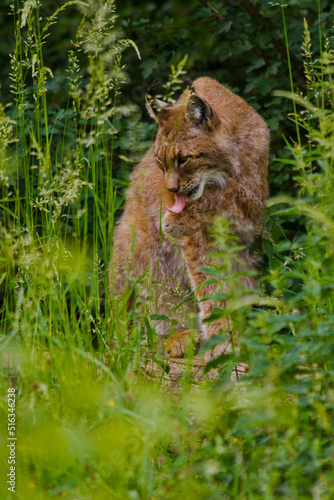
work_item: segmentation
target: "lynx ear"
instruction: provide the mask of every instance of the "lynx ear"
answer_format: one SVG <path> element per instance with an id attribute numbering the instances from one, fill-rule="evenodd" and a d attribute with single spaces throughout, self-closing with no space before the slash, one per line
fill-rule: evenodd
<path id="1" fill-rule="evenodd" d="M 156 98 L 151 95 L 158 89 L 158 82 L 153 82 L 149 88 L 148 87 L 147 93 L 145 97 L 146 103 L 146 107 L 150 116 L 158 123 L 164 113 L 170 106 L 169 104 L 162 101 Z"/>
<path id="2" fill-rule="evenodd" d="M 152 97 L 148 95 L 147 94 L 145 98 L 146 100 L 146 107 L 150 116 L 158 123 L 161 119 L 163 115 L 169 107 L 169 104 L 166 103 L 156 98 L 152 98 Z"/>
<path id="3" fill-rule="evenodd" d="M 200 98 L 197 94 L 192 94 L 188 102 L 187 107 L 187 115 L 190 120 L 197 125 L 202 127 L 209 131 L 213 131 L 217 122 L 218 118 L 217 114 L 215 112 L 205 100 Z"/>

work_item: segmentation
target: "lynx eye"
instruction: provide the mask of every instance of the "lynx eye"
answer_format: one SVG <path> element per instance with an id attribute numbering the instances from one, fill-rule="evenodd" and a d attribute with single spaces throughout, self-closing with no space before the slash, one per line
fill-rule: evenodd
<path id="1" fill-rule="evenodd" d="M 180 167 L 184 166 L 187 162 L 189 158 L 189 157 L 180 156 L 179 158 L 178 156 L 177 163 L 179 167 Z"/>

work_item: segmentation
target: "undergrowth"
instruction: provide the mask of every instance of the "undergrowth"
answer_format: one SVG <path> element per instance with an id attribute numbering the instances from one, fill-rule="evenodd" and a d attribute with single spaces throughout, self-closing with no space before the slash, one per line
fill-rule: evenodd
<path id="1" fill-rule="evenodd" d="M 155 348 L 154 331 L 141 328 L 150 318 L 126 311 L 126 300 L 131 291 L 116 303 L 109 298 L 108 270 L 114 225 L 123 200 L 124 178 L 113 171 L 114 143 L 122 140 L 134 145 L 134 130 L 124 130 L 119 124 L 137 111 L 122 100 L 122 86 L 128 79 L 122 61 L 123 50 L 139 50 L 119 33 L 113 1 L 68 2 L 47 19 L 41 19 L 37 0 L 11 6 L 17 44 L 11 57 L 12 103 L 0 104 L 0 198 L 1 390 L 1 498 L 40 499 L 59 497 L 74 499 L 270 499 L 274 498 L 333 499 L 334 319 L 332 300 L 334 284 L 333 160 L 334 156 L 333 82 L 334 54 L 329 40 L 325 39 L 320 56 L 314 58 L 306 21 L 303 46 L 308 95 L 288 94 L 296 106 L 291 118 L 302 133 L 296 142 L 287 138 L 291 152 L 285 168 L 292 169 L 300 190 L 298 200 L 282 196 L 269 200 L 266 225 L 270 235 L 260 241 L 266 268 L 259 293 L 246 296 L 232 283 L 239 277 L 230 275 L 227 255 L 234 256 L 224 221 L 217 221 L 215 229 L 226 263 L 208 271 L 209 276 L 229 282 L 228 308 L 214 314 L 230 316 L 239 335 L 240 353 L 219 358 L 210 365 L 221 367 L 218 379 L 196 383 L 188 375 L 172 391 L 163 378 L 151 380 L 143 370 L 149 351 Z M 43 63 L 43 46 L 62 11 L 75 2 L 84 15 L 68 57 L 67 78 L 68 108 L 59 110 L 48 98 L 48 89 L 52 87 L 53 71 Z M 4 477 L 8 470 L 8 423 L 7 388 L 16 389 L 16 494 L 10 493 Z M 172 99 L 186 60 L 173 70 L 163 98 Z M 249 363 L 249 374 L 233 384 L 227 376 L 236 362 Z M 287 239 L 281 221 L 298 222 L 298 232 Z M 88 73 L 81 71 L 81 58 L 88 58 Z M 203 350 L 222 339 L 214 338 Z"/>

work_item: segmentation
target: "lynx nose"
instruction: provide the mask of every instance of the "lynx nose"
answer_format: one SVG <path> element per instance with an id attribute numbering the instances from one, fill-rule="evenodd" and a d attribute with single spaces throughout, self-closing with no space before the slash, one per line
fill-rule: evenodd
<path id="1" fill-rule="evenodd" d="M 168 191 L 172 192 L 173 193 L 177 193 L 179 191 L 179 187 L 167 187 Z"/>
<path id="2" fill-rule="evenodd" d="M 179 191 L 180 187 L 180 180 L 178 175 L 174 172 L 170 172 L 166 180 L 167 189 L 172 193 L 176 193 Z"/>

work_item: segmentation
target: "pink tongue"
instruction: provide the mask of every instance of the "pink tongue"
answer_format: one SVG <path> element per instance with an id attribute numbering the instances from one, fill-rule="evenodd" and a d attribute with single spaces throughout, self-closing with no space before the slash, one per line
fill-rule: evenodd
<path id="1" fill-rule="evenodd" d="M 186 200 L 186 195 L 181 195 L 175 194 L 175 202 L 173 206 L 174 207 L 168 208 L 166 205 L 166 209 L 170 212 L 176 214 L 180 213 L 184 209 Z"/>

